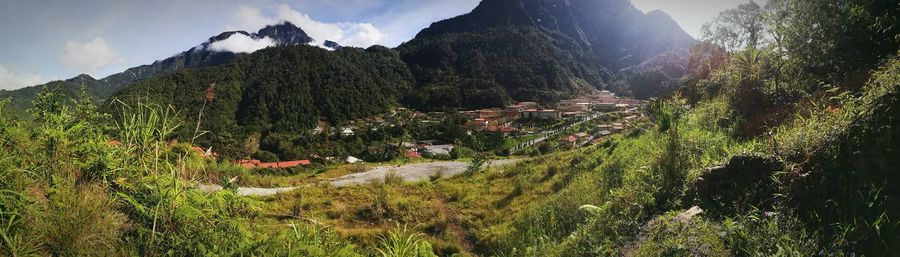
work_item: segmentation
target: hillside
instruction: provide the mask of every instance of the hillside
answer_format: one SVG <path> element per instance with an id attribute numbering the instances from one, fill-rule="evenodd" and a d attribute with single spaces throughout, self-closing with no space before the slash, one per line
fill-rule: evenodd
<path id="1" fill-rule="evenodd" d="M 659 53 L 640 55 L 644 48 L 610 52 L 595 45 L 617 43 L 601 40 L 602 30 L 585 22 L 590 13 L 607 22 L 639 16 L 655 22 L 669 19 L 660 13 L 640 14 L 623 0 L 485 0 L 473 13 L 438 23 L 398 49 L 281 45 L 238 56 L 220 65 L 180 70 L 134 83 L 114 94 L 115 104 L 98 106 L 92 99 L 64 97 L 72 92 L 42 91 L 32 119 L 17 119 L 8 114 L 20 111 L 0 100 L 0 256 L 174 256 L 413 257 L 507 256 L 539 257 L 778 256 L 900 256 L 900 68 L 900 8 L 895 1 L 772 0 L 764 7 L 751 1 L 723 11 L 706 25 L 703 42 L 691 48 L 690 67 L 677 67 L 680 49 L 652 48 L 673 44 L 651 36 L 643 47 Z M 640 94 L 654 95 L 657 90 L 645 87 L 683 72 L 684 78 L 666 82 L 670 94 L 628 106 L 601 103 L 565 118 L 557 111 L 531 112 L 502 126 L 476 123 L 507 115 L 497 111 L 424 113 L 399 107 L 404 103 L 430 110 L 466 106 L 491 106 L 520 98 L 546 101 L 613 83 L 641 82 Z M 65 83 L 98 83 L 87 75 Z M 552 113 L 547 119 L 524 116 L 528 114 Z M 536 25 L 549 19 L 560 26 Z M 513 108 L 534 108 L 533 102 Z M 610 99 L 609 91 L 594 95 Z"/>
<path id="2" fill-rule="evenodd" d="M 411 76 L 405 66 L 394 51 L 383 47 L 364 49 L 345 47 L 332 51 L 312 46 L 298 45 L 273 47 L 244 56 L 228 64 L 194 70 L 187 70 L 137 83 L 117 93 L 114 97 L 122 99 L 128 103 L 139 101 L 165 106 L 170 105 L 181 111 L 183 119 L 190 125 L 205 106 L 203 129 L 212 132 L 203 143 L 223 148 L 240 146 L 235 140 L 243 141 L 249 133 L 287 132 L 302 133 L 313 128 L 320 119 L 337 124 L 353 119 L 384 113 L 395 106 L 400 95 L 411 87 Z M 214 99 L 205 105 L 207 90 L 214 83 Z M 184 127 L 181 134 L 187 138 L 193 128 Z"/>
<path id="3" fill-rule="evenodd" d="M 82 74 L 73 78 L 62 81 L 54 81 L 43 85 L 30 87 L 10 91 L 0 90 L 0 99 L 8 98 L 10 101 L 9 105 L 15 116 L 22 117 L 27 116 L 27 109 L 32 107 L 32 103 L 36 97 L 45 87 L 50 90 L 58 92 L 70 98 L 78 97 L 83 87 L 89 95 L 98 97 L 109 96 L 121 88 L 111 84 L 94 78 L 86 74 Z"/>
<path id="4" fill-rule="evenodd" d="M 313 41 L 303 30 L 288 22 L 279 24 L 268 26 L 255 33 L 250 33 L 242 31 L 235 31 L 225 32 L 210 38 L 198 46 L 168 58 L 146 65 L 130 68 L 125 71 L 98 80 L 86 75 L 81 75 L 71 79 L 51 82 L 43 85 L 39 85 L 11 91 L 0 91 L 0 98 L 13 98 L 11 105 L 15 110 L 24 110 L 30 107 L 32 102 L 39 91 L 45 86 L 57 90 L 71 98 L 76 97 L 82 86 L 86 87 L 87 91 L 94 99 L 101 100 L 107 99 L 115 92 L 135 82 L 168 74 L 179 70 L 212 66 L 223 64 L 228 62 L 243 54 L 226 51 L 210 49 L 211 45 L 228 39 L 235 35 L 241 35 L 256 39 L 269 38 L 278 45 L 287 45 L 306 44 Z"/>
<path id="5" fill-rule="evenodd" d="M 489 105 L 497 106 L 498 99 L 506 99 L 553 102 L 565 97 L 595 89 L 608 87 L 624 69 L 658 68 L 647 63 L 656 61 L 658 56 L 669 56 L 681 61 L 668 62 L 663 64 L 679 66 L 666 70 L 677 70 L 670 76 L 677 77 L 685 75 L 689 47 L 696 41 L 685 32 L 665 13 L 658 11 L 645 14 L 625 0 L 606 1 L 584 0 L 550 1 L 538 0 L 489 0 L 481 2 L 471 13 L 435 23 L 423 30 L 412 40 L 398 47 L 402 57 L 416 76 L 417 86 L 424 94 L 408 101 L 411 105 L 422 106 L 433 96 L 439 99 L 443 95 L 456 95 L 460 100 L 473 97 L 494 99 Z M 436 106 L 469 106 L 458 100 Z M 448 90 L 446 84 L 459 84 L 458 94 L 453 87 Z M 466 84 L 488 85 L 474 88 Z"/>

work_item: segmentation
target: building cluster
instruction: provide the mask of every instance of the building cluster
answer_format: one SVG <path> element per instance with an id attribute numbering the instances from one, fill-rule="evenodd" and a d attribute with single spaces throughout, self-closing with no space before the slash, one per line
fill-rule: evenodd
<path id="1" fill-rule="evenodd" d="M 438 140 L 425 140 L 414 143 L 410 143 L 408 142 L 402 143 L 406 153 L 406 157 L 411 158 L 436 157 L 443 156 L 447 157 L 451 156 L 451 152 L 454 150 L 455 146 L 452 144 L 448 143 Z"/>
<path id="2" fill-rule="evenodd" d="M 633 123 L 640 116 L 636 115 L 630 115 L 625 117 L 619 122 L 601 124 L 597 125 L 595 129 L 592 130 L 591 134 L 585 133 L 576 133 L 562 138 L 561 141 L 565 143 L 571 144 L 574 146 L 595 145 L 604 142 L 602 141 L 612 135 L 624 132 L 629 124 Z"/>
<path id="3" fill-rule="evenodd" d="M 511 122 L 521 119 L 532 119 L 555 120 L 570 117 L 581 117 L 586 116 L 593 112 L 604 112 L 625 111 L 644 104 L 644 101 L 627 98 L 621 98 L 609 91 L 599 91 L 589 96 L 572 99 L 562 100 L 553 108 L 543 108 L 536 102 L 522 102 L 503 108 L 496 108 L 471 111 L 461 111 L 460 115 L 469 120 L 468 125 L 482 131 L 501 133 L 505 135 L 513 134 L 518 132 L 517 128 L 510 127 Z"/>

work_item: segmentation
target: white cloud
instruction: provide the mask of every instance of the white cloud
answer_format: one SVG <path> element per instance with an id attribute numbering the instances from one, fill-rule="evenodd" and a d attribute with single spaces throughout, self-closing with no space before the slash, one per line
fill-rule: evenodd
<path id="1" fill-rule="evenodd" d="M 210 45 L 208 49 L 212 51 L 222 52 L 245 53 L 251 53 L 264 48 L 276 45 L 275 41 L 267 37 L 260 39 L 255 39 L 243 34 L 235 34 L 226 39 L 215 42 Z"/>
<path id="2" fill-rule="evenodd" d="M 273 18 L 268 17 L 262 14 L 261 10 L 257 8 L 250 7 L 242 5 L 238 7 L 235 18 L 237 22 L 238 26 L 228 26 L 227 30 L 241 30 L 249 32 L 254 32 L 268 25 L 274 24 L 278 22 L 278 20 Z"/>
<path id="3" fill-rule="evenodd" d="M 95 73 L 108 66 L 121 63 L 125 60 L 118 56 L 115 52 L 111 50 L 102 38 L 97 37 L 88 42 L 82 43 L 71 41 L 67 42 L 65 46 L 63 55 L 59 59 L 63 66 L 70 69 Z"/>
<path id="4" fill-rule="evenodd" d="M 0 65 L 0 89 L 4 89 L 9 90 L 17 89 L 25 87 L 33 86 L 50 81 L 38 75 L 36 75 L 17 73 L 7 69 L 4 66 Z"/>
<path id="5" fill-rule="evenodd" d="M 367 47 L 373 45 L 381 43 L 385 36 L 380 30 L 370 23 L 360 23 L 348 22 L 330 23 L 318 21 L 306 14 L 296 10 L 286 4 L 280 4 L 275 9 L 275 13 L 276 17 L 268 17 L 262 14 L 261 9 L 244 6 L 239 7 L 236 16 L 237 26 L 229 26 L 229 28 L 239 28 L 249 31 L 255 31 L 265 26 L 277 23 L 283 21 L 288 21 L 295 24 L 306 32 L 311 37 L 315 40 L 314 44 L 322 46 L 326 40 L 334 41 L 345 46 Z"/>

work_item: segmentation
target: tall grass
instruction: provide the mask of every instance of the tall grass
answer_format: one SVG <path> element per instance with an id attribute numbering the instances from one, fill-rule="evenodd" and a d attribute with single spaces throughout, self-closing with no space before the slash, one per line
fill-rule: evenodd
<path id="1" fill-rule="evenodd" d="M 377 250 L 381 257 L 437 257 L 433 252 L 431 244 L 420 238 L 424 235 L 417 233 L 409 232 L 406 227 L 402 227 L 398 225 L 397 229 L 388 233 L 386 236 L 381 237 L 381 241 Z"/>
<path id="2" fill-rule="evenodd" d="M 173 160 L 161 160 L 165 147 L 165 143 L 182 124 L 178 119 L 179 112 L 170 107 L 163 107 L 155 105 L 142 103 L 135 103 L 130 105 L 117 100 L 119 107 L 119 116 L 115 121 L 115 130 L 128 158 L 122 158 L 123 167 L 131 167 L 135 166 L 140 168 L 139 172 L 144 175 L 159 175 L 159 171 L 172 167 L 164 167 Z"/>

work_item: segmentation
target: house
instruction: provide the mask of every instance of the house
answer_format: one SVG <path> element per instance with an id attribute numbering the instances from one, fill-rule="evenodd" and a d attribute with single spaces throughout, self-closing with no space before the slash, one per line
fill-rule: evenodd
<path id="1" fill-rule="evenodd" d="M 608 112 L 611 111 L 615 111 L 616 109 L 616 104 L 612 102 L 601 102 L 603 103 L 599 103 L 595 104 L 593 108 L 598 111 Z"/>
<path id="2" fill-rule="evenodd" d="M 349 128 L 343 128 L 341 132 L 341 135 L 344 136 L 351 136 L 355 135 L 355 133 L 352 128 L 347 127 Z"/>
<path id="3" fill-rule="evenodd" d="M 293 167 L 311 165 L 311 161 L 307 160 L 302 160 L 282 162 L 263 163 L 259 160 L 242 160 L 237 163 L 242 167 L 250 169 L 255 168 L 289 168 Z"/>
<path id="4" fill-rule="evenodd" d="M 566 112 L 562 113 L 562 117 L 582 117 L 587 116 L 588 113 L 581 111 L 577 111 L 573 112 Z"/>
<path id="5" fill-rule="evenodd" d="M 484 130 L 491 133 L 498 133 L 503 135 L 504 136 L 508 136 L 519 133 L 519 130 L 515 128 L 507 126 L 489 126 Z"/>
<path id="6" fill-rule="evenodd" d="M 459 113 L 460 115 L 468 120 L 480 119 L 478 112 L 474 111 L 460 111 Z"/>
<path id="7" fill-rule="evenodd" d="M 578 137 L 571 135 L 572 136 L 568 136 L 562 139 L 562 141 L 568 143 L 573 144 L 573 145 L 577 143 L 578 139 Z"/>
<path id="8" fill-rule="evenodd" d="M 544 109 L 540 110 L 534 109 L 530 109 L 523 112 L 522 118 L 543 119 L 549 119 L 553 120 L 561 118 L 561 112 L 556 110 L 550 109 Z"/>
<path id="9" fill-rule="evenodd" d="M 362 160 L 352 156 L 349 156 L 345 161 L 350 164 L 354 164 L 362 161 Z"/>
<path id="10" fill-rule="evenodd" d="M 521 118 L 521 113 L 526 110 L 531 109 L 535 109 L 538 107 L 538 103 L 534 102 L 521 102 L 514 105 L 507 106 L 505 110 L 506 110 L 507 114 L 508 115 L 512 116 L 514 113 L 517 117 L 515 118 Z"/>
<path id="11" fill-rule="evenodd" d="M 489 120 L 478 118 L 471 120 L 468 123 L 469 126 L 474 127 L 487 127 L 491 123 Z"/>
<path id="12" fill-rule="evenodd" d="M 415 159 L 420 158 L 422 158 L 422 156 L 418 151 L 414 149 L 411 149 L 406 152 L 406 157 Z"/>
<path id="13" fill-rule="evenodd" d="M 590 110 L 591 104 L 589 99 L 573 99 L 569 100 L 565 100 L 558 102 L 557 109 L 567 112 L 584 112 Z"/>
<path id="14" fill-rule="evenodd" d="M 449 156 L 452 151 L 455 147 L 451 144 L 444 144 L 442 145 L 430 145 L 423 147 L 425 154 L 429 156 L 433 156 L 444 155 Z"/>
<path id="15" fill-rule="evenodd" d="M 477 111 L 479 115 L 479 118 L 491 120 L 492 119 L 496 120 L 502 118 L 503 114 L 502 110 L 498 109 L 485 109 Z"/>
<path id="16" fill-rule="evenodd" d="M 599 136 L 597 137 L 604 137 L 608 136 L 612 134 L 612 132 L 607 130 L 601 130 L 603 131 L 599 131 L 597 135 Z"/>

